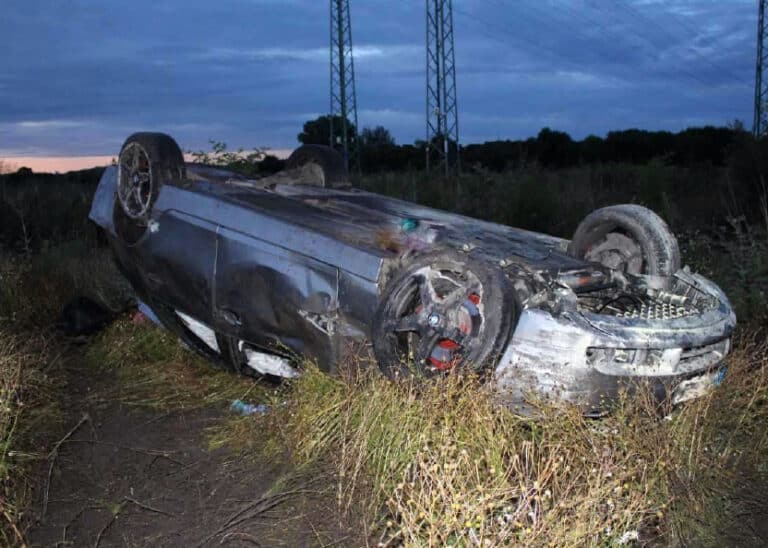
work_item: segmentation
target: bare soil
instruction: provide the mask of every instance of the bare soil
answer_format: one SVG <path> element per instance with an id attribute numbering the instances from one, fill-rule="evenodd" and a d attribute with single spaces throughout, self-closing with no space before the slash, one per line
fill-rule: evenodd
<path id="1" fill-rule="evenodd" d="M 69 422 L 57 448 L 40 468 L 35 510 L 36 519 L 28 535 L 33 546 L 330 546 L 364 546 L 365 540 L 342 524 L 336 509 L 333 483 L 318 474 L 296 472 L 288 463 L 241 456 L 228 449 L 207 450 L 205 430 L 227 418 L 228 410 L 207 408 L 169 411 L 132 407 L 104 399 L 101 394 L 114 393 L 116 379 L 111 375 L 97 375 L 74 356 L 67 360 L 66 372 L 69 379 L 64 404 Z"/>

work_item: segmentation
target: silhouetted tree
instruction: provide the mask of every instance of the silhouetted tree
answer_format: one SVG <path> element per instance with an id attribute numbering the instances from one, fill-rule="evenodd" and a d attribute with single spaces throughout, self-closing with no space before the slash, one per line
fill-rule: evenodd
<path id="1" fill-rule="evenodd" d="M 391 146 L 395 145 L 395 141 L 390 132 L 385 128 L 380 125 L 373 128 L 367 127 L 362 130 L 361 137 L 361 143 L 366 146 Z"/>
<path id="2" fill-rule="evenodd" d="M 414 167 L 414 161 L 413 154 L 409 147 L 398 147 L 395 142 L 389 130 L 380 125 L 373 128 L 367 127 L 363 129 L 360 138 L 362 162 L 366 172 L 387 171 L 395 171 Z"/>
<path id="3" fill-rule="evenodd" d="M 536 140 L 537 154 L 540 163 L 545 167 L 566 167 L 574 163 L 576 154 L 571 137 L 566 132 L 555 131 L 545 127 L 540 131 Z"/>
<path id="4" fill-rule="evenodd" d="M 580 150 L 581 152 L 580 157 L 581 163 L 588 164 L 598 163 L 598 162 L 602 161 L 604 152 L 604 142 L 602 138 L 594 135 L 588 135 L 580 144 Z"/>
<path id="5" fill-rule="evenodd" d="M 331 120 L 333 119 L 333 125 L 335 140 L 338 143 L 342 137 L 342 118 L 339 116 L 322 115 L 315 119 L 305 122 L 303 126 L 303 130 L 297 137 L 298 141 L 304 144 L 316 144 L 329 145 L 330 127 Z M 352 137 L 356 136 L 356 127 L 348 121 L 348 136 Z"/>

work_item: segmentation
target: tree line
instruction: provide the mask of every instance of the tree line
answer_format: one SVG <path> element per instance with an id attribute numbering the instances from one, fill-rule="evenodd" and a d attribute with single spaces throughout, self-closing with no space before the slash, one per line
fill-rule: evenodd
<path id="1" fill-rule="evenodd" d="M 460 146 L 461 161 L 464 168 L 501 172 L 505 170 L 535 166 L 553 169 L 604 163 L 644 164 L 653 161 L 660 161 L 670 165 L 686 166 L 703 164 L 717 166 L 725 166 L 736 147 L 742 147 L 750 137 L 738 121 L 726 127 L 705 126 L 689 128 L 678 132 L 631 129 L 610 132 L 604 137 L 590 135 L 581 140 L 575 140 L 567 133 L 545 127 L 534 137 L 522 140 L 498 140 Z M 364 172 L 410 171 L 424 169 L 426 148 L 426 142 L 420 139 L 411 144 L 397 144 L 389 131 L 383 127 L 363 128 L 359 135 L 353 124 L 348 123 L 348 133 L 357 138 Z M 321 116 L 305 123 L 302 131 L 298 136 L 299 142 L 307 144 L 329 144 L 331 116 Z M 341 139 L 341 117 L 336 117 L 334 128 L 337 142 Z"/>

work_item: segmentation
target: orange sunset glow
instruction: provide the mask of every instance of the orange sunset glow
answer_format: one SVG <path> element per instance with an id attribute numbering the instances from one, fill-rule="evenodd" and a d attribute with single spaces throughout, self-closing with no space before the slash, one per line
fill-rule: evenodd
<path id="1" fill-rule="evenodd" d="M 61 173 L 110 165 L 117 156 L 38 156 L 6 156 L 0 158 L 0 163 L 3 168 L 2 172 L 13 172 L 22 167 L 27 167 L 38 173 L 50 173 L 57 172 Z M 269 149 L 268 153 L 282 159 L 287 158 L 293 150 L 289 149 Z M 195 158 L 190 154 L 184 154 L 186 161 L 190 162 Z"/>
<path id="2" fill-rule="evenodd" d="M 83 156 L 61 157 L 28 157 L 21 156 L 17 157 L 0 157 L 0 161 L 6 166 L 6 171 L 14 171 L 19 168 L 24 167 L 30 168 L 35 172 L 65 172 L 110 165 L 114 156 Z"/>

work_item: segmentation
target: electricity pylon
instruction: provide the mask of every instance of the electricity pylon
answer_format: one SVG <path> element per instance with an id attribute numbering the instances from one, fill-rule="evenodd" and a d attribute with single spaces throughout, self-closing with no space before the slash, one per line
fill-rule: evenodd
<path id="1" fill-rule="evenodd" d="M 342 152 L 347 169 L 359 170 L 359 152 L 357 144 L 358 119 L 356 97 L 349 0 L 330 0 L 330 146 Z M 342 124 L 340 142 L 335 135 L 334 124 L 335 119 Z M 350 123 L 354 125 L 354 129 L 350 127 Z"/>
<path id="2" fill-rule="evenodd" d="M 452 4 L 452 0 L 426 0 L 426 170 L 442 168 L 446 176 L 460 172 L 459 150 L 459 133 L 456 82 Z"/>

